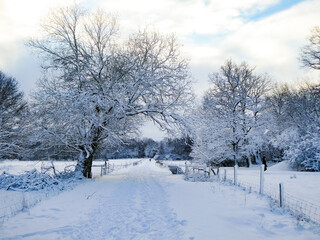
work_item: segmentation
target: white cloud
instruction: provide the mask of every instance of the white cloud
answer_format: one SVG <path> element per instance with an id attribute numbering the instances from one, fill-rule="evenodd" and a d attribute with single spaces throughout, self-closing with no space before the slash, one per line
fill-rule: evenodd
<path id="1" fill-rule="evenodd" d="M 176 32 L 184 46 L 182 50 L 183 55 L 191 60 L 191 68 L 194 78 L 198 81 L 196 85 L 196 93 L 201 94 L 207 89 L 208 74 L 219 69 L 226 59 L 231 57 L 238 61 L 247 61 L 252 65 L 257 66 L 257 71 L 262 73 L 267 72 L 277 81 L 288 82 L 306 74 L 306 70 L 302 70 L 297 59 L 300 47 L 307 43 L 306 39 L 309 34 L 310 28 L 320 23 L 320 0 L 307 0 L 296 5 L 291 8 L 255 22 L 250 20 L 249 16 L 280 2 L 280 0 L 243 0 L 239 1 L 229 0 L 157 0 L 97 0 L 93 1 L 87 0 L 77 0 L 92 9 L 97 5 L 109 12 L 116 13 L 119 17 L 121 33 L 126 34 L 136 31 L 140 26 L 153 25 L 163 32 Z M 50 7 L 74 2 L 74 0 L 30 0 L 26 1 L 16 0 L 0 0 L 0 69 L 14 76 L 24 76 L 23 71 L 27 69 L 28 73 L 22 81 L 24 89 L 31 89 L 27 87 L 34 84 L 38 69 L 35 64 L 29 63 L 35 59 L 29 55 L 22 42 L 34 32 L 39 21 L 44 16 Z"/>
<path id="2" fill-rule="evenodd" d="M 36 79 L 39 75 L 39 67 L 36 66 L 36 60 L 34 56 L 32 56 L 25 45 L 26 40 L 37 33 L 40 20 L 44 18 L 49 9 L 58 6 L 65 5 L 65 0 L 30 0 L 26 1 L 16 0 L 0 0 L 0 53 L 1 51 L 0 60 L 0 70 L 5 72 L 7 74 L 17 78 L 24 91 L 28 92 L 34 88 Z"/>
<path id="3" fill-rule="evenodd" d="M 245 22 L 242 14 L 248 12 L 254 13 L 281 1 L 279 0 L 270 0 L 266 1 L 252 0 L 235 1 L 231 0 L 210 0 L 207 4 L 202 0 L 163 0 L 159 1 L 141 0 L 132 1 L 124 0 L 111 0 L 105 1 L 101 0 L 97 3 L 107 11 L 118 13 L 122 31 L 124 33 L 136 31 L 139 26 L 143 27 L 147 24 L 154 25 L 164 32 L 176 32 L 184 45 L 183 53 L 191 60 L 193 69 L 203 69 L 212 65 L 212 72 L 224 62 L 226 58 L 231 57 L 241 60 L 247 60 L 251 63 L 258 66 L 258 69 L 271 71 L 277 78 L 285 79 L 285 75 L 290 78 L 297 73 L 293 69 L 299 68 L 296 58 L 299 47 L 305 43 L 305 38 L 309 33 L 309 29 L 319 21 L 320 4 L 318 0 L 304 2 L 292 8 L 256 22 Z M 3 34 L 0 37 L 1 54 L 0 61 L 0 67 L 13 69 L 15 64 L 19 59 L 20 53 L 26 54 L 21 43 L 25 38 L 35 33 L 36 26 L 39 21 L 51 7 L 65 3 L 66 1 L 47 0 L 48 1 L 36 0 L 23 1 L 17 0 L 1 1 L 0 10 L 0 29 Z M 198 42 L 202 35 L 207 37 L 206 41 Z M 77 2 L 85 2 L 89 6 L 91 1 L 82 0 Z M 191 38 L 198 35 L 198 39 Z"/>
<path id="4" fill-rule="evenodd" d="M 258 0 L 247 0 L 237 1 L 229 0 L 225 1 L 221 0 L 212 0 L 207 4 L 202 0 L 189 0 L 185 1 L 177 0 L 163 0 L 159 1 L 141 0 L 132 1 L 124 0 L 110 0 L 108 1 L 101 1 L 101 7 L 111 12 L 115 11 L 119 13 L 121 17 L 120 19 L 123 27 L 131 30 L 136 28 L 137 25 L 151 24 L 155 24 L 163 31 L 173 31 L 183 36 L 194 33 L 203 34 L 213 34 L 228 30 L 234 30 L 243 24 L 240 16 L 243 12 L 255 9 L 255 10 L 264 8 L 280 0 L 269 0 L 262 3 Z"/>
<path id="5" fill-rule="evenodd" d="M 259 70 L 266 70 L 271 73 L 277 81 L 288 82 L 300 76 L 305 71 L 301 71 L 299 61 L 297 60 L 300 48 L 307 43 L 306 38 L 310 33 L 310 29 L 314 26 L 319 23 L 320 17 L 320 1 L 305 1 L 287 10 L 274 15 L 260 21 L 248 23 L 227 37 L 225 41 L 222 45 L 223 52 L 231 55 L 236 55 L 236 58 L 241 58 L 257 66 Z"/>
<path id="6" fill-rule="evenodd" d="M 231 57 L 238 62 L 246 61 L 251 65 L 256 66 L 257 72 L 262 73 L 268 73 L 274 81 L 279 82 L 294 83 L 298 79 L 310 76 L 314 78 L 318 75 L 315 72 L 311 73 L 306 69 L 302 69 L 298 60 L 298 56 L 300 48 L 307 43 L 307 38 L 310 33 L 310 29 L 320 23 L 320 2 L 316 0 L 303 2 L 291 8 L 255 22 L 241 23 L 237 29 L 227 32 L 224 36 L 213 35 L 210 41 L 202 44 L 186 39 L 185 52 L 191 61 L 194 77 L 199 81 L 195 85 L 197 94 L 202 94 L 208 86 L 208 74 L 212 72 L 217 71 L 227 58 Z"/>

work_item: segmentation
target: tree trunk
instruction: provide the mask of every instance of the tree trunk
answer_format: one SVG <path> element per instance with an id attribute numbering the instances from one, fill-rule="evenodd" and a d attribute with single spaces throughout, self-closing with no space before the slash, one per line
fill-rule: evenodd
<path id="1" fill-rule="evenodd" d="M 76 167 L 75 171 L 80 173 L 81 172 L 84 177 L 88 178 L 92 178 L 92 168 L 93 154 L 90 154 L 89 152 L 89 156 L 86 152 L 82 151 L 80 154 L 78 162 L 76 166 Z"/>
<path id="2" fill-rule="evenodd" d="M 246 158 L 246 164 L 249 169 L 252 165 L 252 161 L 250 153 Z"/>
<path id="3" fill-rule="evenodd" d="M 233 149 L 233 156 L 234 160 L 233 158 L 235 166 L 239 165 L 238 164 L 237 157 L 238 153 L 237 155 L 238 151 L 237 152 L 238 148 L 238 147 L 236 143 L 232 143 Z"/>
<path id="4" fill-rule="evenodd" d="M 92 165 L 93 157 L 100 143 L 98 140 L 99 140 L 102 129 L 103 128 L 99 127 L 97 128 L 93 128 L 92 132 L 93 138 L 91 144 L 89 148 L 90 150 L 84 146 L 80 147 L 81 151 L 78 163 L 77 165 L 79 165 L 79 170 L 81 169 L 83 176 L 87 178 L 92 178 Z"/>
<path id="5" fill-rule="evenodd" d="M 256 163 L 258 164 L 262 164 L 261 155 L 261 154 L 260 150 L 256 152 L 255 155 Z"/>
<path id="6" fill-rule="evenodd" d="M 83 166 L 83 170 L 82 172 L 84 177 L 88 178 L 92 178 L 92 167 L 93 155 L 91 154 L 86 158 L 84 159 Z"/>

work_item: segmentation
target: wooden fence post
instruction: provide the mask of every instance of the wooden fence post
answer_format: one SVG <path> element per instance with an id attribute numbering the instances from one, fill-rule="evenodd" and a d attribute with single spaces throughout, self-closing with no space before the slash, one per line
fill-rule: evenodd
<path id="1" fill-rule="evenodd" d="M 260 167 L 260 194 L 263 194 L 264 192 L 264 165 L 263 163 Z"/>
<path id="2" fill-rule="evenodd" d="M 237 185 L 238 181 L 238 165 L 235 165 L 234 168 L 234 185 Z"/>
<path id="3" fill-rule="evenodd" d="M 106 160 L 104 166 L 104 170 L 103 174 L 106 175 L 107 167 L 107 161 Z"/>
<path id="4" fill-rule="evenodd" d="M 185 175 L 188 180 L 189 171 L 187 163 L 187 160 L 185 163 Z"/>
<path id="5" fill-rule="evenodd" d="M 279 193 L 280 207 L 283 207 L 284 203 L 283 202 L 283 195 L 284 191 L 283 193 L 284 190 L 283 183 L 280 183 L 279 186 Z"/>

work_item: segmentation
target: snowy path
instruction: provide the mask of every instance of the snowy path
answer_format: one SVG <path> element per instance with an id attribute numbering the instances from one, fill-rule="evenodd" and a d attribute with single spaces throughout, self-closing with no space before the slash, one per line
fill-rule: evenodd
<path id="1" fill-rule="evenodd" d="M 238 189 L 227 186 L 221 186 L 215 183 L 193 183 L 182 180 L 182 176 L 172 176 L 167 169 L 159 168 L 152 162 L 145 161 L 141 165 L 119 171 L 113 175 L 82 184 L 71 191 L 67 191 L 42 202 L 27 212 L 19 214 L 3 224 L 0 228 L 0 239 L 73 239 L 142 240 L 167 240 L 190 239 L 207 240 L 248 239 L 320 239 L 320 235 L 314 230 L 298 225 L 296 220 L 287 214 L 272 212 L 267 200 L 259 198 L 256 194 L 248 194 Z"/>
<path id="2" fill-rule="evenodd" d="M 169 173 L 160 169 L 157 171 L 150 171 L 149 163 L 144 163 L 143 165 L 127 170 L 120 171 L 112 176 L 107 176 L 102 179 L 98 179 L 93 182 L 84 184 L 69 192 L 66 192 L 41 203 L 27 213 L 22 213 L 6 222 L 0 230 L 0 236 L 4 236 L 3 239 L 181 239 L 182 233 L 179 227 L 180 223 L 177 220 L 172 210 L 167 207 L 166 200 L 166 196 L 164 190 L 157 179 L 159 175 L 169 175 Z"/>
<path id="3" fill-rule="evenodd" d="M 99 202 L 104 204 L 90 214 L 89 221 L 78 229 L 80 233 L 76 236 L 76 240 L 81 238 L 88 239 L 90 238 L 97 239 L 178 239 L 181 234 L 179 230 L 179 224 L 176 220 L 174 215 L 171 210 L 167 208 L 164 191 L 157 181 L 152 178 L 138 177 L 128 177 L 117 183 L 116 189 L 110 196 L 99 196 Z M 81 229 L 88 229 L 87 235 L 82 232 Z"/>

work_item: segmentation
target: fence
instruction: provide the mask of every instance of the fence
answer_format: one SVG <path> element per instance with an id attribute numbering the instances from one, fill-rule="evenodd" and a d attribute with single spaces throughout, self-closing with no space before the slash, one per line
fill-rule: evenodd
<path id="1" fill-rule="evenodd" d="M 0 202 L 0 224 L 8 218 L 20 212 L 28 209 L 40 202 L 40 201 L 48 196 L 48 193 L 30 192 L 4 191 L 0 194 L 2 194 L 2 198 Z"/>
<path id="2" fill-rule="evenodd" d="M 98 167 L 96 168 L 100 168 L 100 176 L 102 176 L 110 173 L 116 170 L 117 170 L 130 167 L 131 166 L 136 166 L 142 162 L 142 160 L 138 160 L 140 161 L 128 162 L 130 163 L 126 162 L 125 164 L 119 164 L 109 163 L 109 161 L 105 161 L 104 164 L 102 164 L 96 165 L 98 164 L 92 165 L 93 168 Z"/>
<path id="3" fill-rule="evenodd" d="M 285 190 L 285 186 L 283 183 L 273 184 L 266 184 L 264 177 L 264 166 L 262 165 L 260 169 L 259 179 L 243 180 L 238 177 L 238 168 L 237 166 L 232 169 L 224 169 L 223 173 L 220 172 L 217 177 L 221 181 L 230 183 L 243 188 L 250 192 L 256 192 L 260 194 L 265 195 L 269 197 L 278 203 L 279 207 L 283 208 L 290 211 L 299 219 L 303 219 L 310 220 L 316 223 L 320 224 L 320 206 L 315 204 L 299 198 L 290 194 Z M 232 173 L 229 172 L 232 171 Z"/>
<path id="4" fill-rule="evenodd" d="M 106 174 L 114 171 L 115 170 L 115 166 L 114 162 L 113 164 L 111 164 L 107 161 L 105 161 L 104 164 L 100 164 L 98 165 L 96 164 L 92 165 L 92 168 L 96 168 L 94 167 L 100 168 L 100 176 L 106 175 Z"/>

